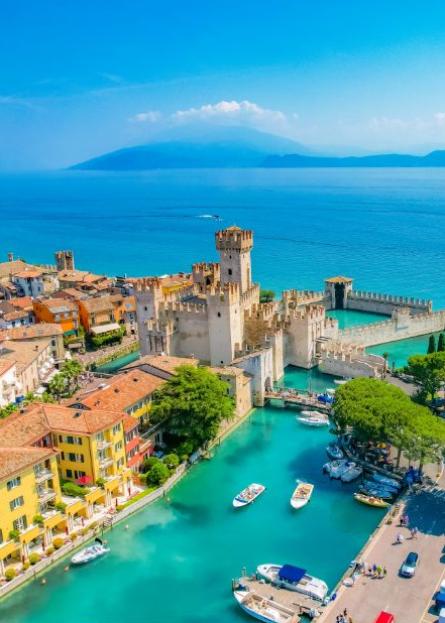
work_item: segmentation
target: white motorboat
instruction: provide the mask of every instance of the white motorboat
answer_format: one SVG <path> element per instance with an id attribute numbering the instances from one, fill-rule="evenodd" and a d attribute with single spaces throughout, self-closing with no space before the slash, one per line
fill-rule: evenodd
<path id="1" fill-rule="evenodd" d="M 82 565 L 91 562 L 96 559 L 103 556 L 111 550 L 104 545 L 100 539 L 96 539 L 94 544 L 85 548 L 81 550 L 71 558 L 71 563 L 74 565 Z"/>
<path id="2" fill-rule="evenodd" d="M 290 500 L 290 504 L 294 509 L 298 509 L 303 507 L 309 502 L 313 492 L 314 488 L 314 484 L 306 483 L 301 481 L 297 481 L 297 485 Z"/>
<path id="3" fill-rule="evenodd" d="M 247 487 L 240 492 L 233 500 L 233 506 L 236 508 L 243 507 L 253 502 L 266 488 L 263 484 L 252 483 Z"/>
<path id="4" fill-rule="evenodd" d="M 329 396 L 335 396 L 335 391 L 337 391 L 333 388 L 327 388 L 326 390 L 326 394 Z"/>
<path id="5" fill-rule="evenodd" d="M 303 410 L 302 409 L 301 414 L 303 417 L 314 417 L 327 418 L 327 415 L 319 411 L 313 410 Z"/>
<path id="6" fill-rule="evenodd" d="M 320 579 L 307 574 L 306 570 L 289 564 L 282 565 L 270 564 L 264 564 L 257 567 L 257 573 L 262 577 L 272 583 L 283 588 L 301 593 L 317 600 L 323 601 L 328 593 L 328 587 L 326 583 Z"/>
<path id="7" fill-rule="evenodd" d="M 331 443 L 327 445 L 326 451 L 329 457 L 333 460 L 340 460 L 344 458 L 344 453 L 340 446 L 334 442 Z"/>
<path id="8" fill-rule="evenodd" d="M 303 410 L 300 414 L 296 416 L 297 421 L 303 424 L 310 426 L 316 427 L 329 426 L 329 419 L 327 415 L 318 411 Z"/>
<path id="9" fill-rule="evenodd" d="M 246 590 L 241 588 L 233 590 L 233 594 L 240 607 L 249 615 L 265 623 L 297 623 L 298 619 L 294 611 L 287 607 L 275 601 L 263 597 L 252 590 Z"/>
<path id="10" fill-rule="evenodd" d="M 339 460 L 334 460 L 327 463 L 323 466 L 323 471 L 329 474 L 330 478 L 339 479 L 346 470 L 348 468 L 349 462 L 347 459 L 341 459 Z"/>
<path id="11" fill-rule="evenodd" d="M 335 379 L 334 382 L 335 384 L 340 386 L 345 384 L 349 381 L 345 379 Z"/>
<path id="12" fill-rule="evenodd" d="M 346 470 L 341 474 L 341 478 L 342 482 L 351 482 L 359 477 L 363 474 L 363 468 L 359 465 L 351 461 L 348 465 Z"/>

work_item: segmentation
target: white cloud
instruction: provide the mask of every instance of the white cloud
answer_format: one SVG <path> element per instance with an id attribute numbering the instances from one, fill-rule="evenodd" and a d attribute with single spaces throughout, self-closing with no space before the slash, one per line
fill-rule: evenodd
<path id="1" fill-rule="evenodd" d="M 441 127 L 445 127 L 445 112 L 438 112 L 434 114 L 434 119 L 436 124 Z"/>
<path id="2" fill-rule="evenodd" d="M 137 114 L 130 118 L 130 121 L 140 123 L 155 123 L 159 121 L 162 117 L 162 113 L 158 111 L 148 111 L 142 112 Z"/>
<path id="3" fill-rule="evenodd" d="M 232 121 L 243 122 L 255 124 L 266 123 L 284 123 L 288 120 L 286 116 L 282 111 L 264 108 L 255 103 L 248 100 L 237 101 L 233 100 L 229 101 L 223 100 L 215 104 L 205 104 L 198 108 L 191 108 L 177 111 L 171 115 L 172 120 L 179 122 L 197 120 Z"/>

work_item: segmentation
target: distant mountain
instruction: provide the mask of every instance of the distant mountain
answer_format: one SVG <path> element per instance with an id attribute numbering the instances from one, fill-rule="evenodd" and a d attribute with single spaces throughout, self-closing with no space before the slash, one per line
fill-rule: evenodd
<path id="1" fill-rule="evenodd" d="M 136 170 L 182 168 L 198 168 L 255 167 L 262 166 L 266 158 L 272 154 L 280 156 L 297 152 L 304 155 L 312 153 L 302 145 L 289 139 L 257 131 L 253 129 L 235 126 L 221 127 L 205 127 L 198 130 L 193 128 L 178 129 L 158 138 L 155 142 L 144 145 L 126 148 L 111 152 L 73 166 L 72 169 L 93 170 Z"/>
<path id="2" fill-rule="evenodd" d="M 300 154 L 271 155 L 266 158 L 263 163 L 263 167 L 278 168 L 308 168 L 312 167 L 316 168 L 355 167 L 379 167 L 383 168 L 396 167 L 441 167 L 445 166 L 445 150 L 436 150 L 424 156 L 393 154 L 372 155 L 366 156 L 334 157 L 329 157 L 311 156 Z"/>

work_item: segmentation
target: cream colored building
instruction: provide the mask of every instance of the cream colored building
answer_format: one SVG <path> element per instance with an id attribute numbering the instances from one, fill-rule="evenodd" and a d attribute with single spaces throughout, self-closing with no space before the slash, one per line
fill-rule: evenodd
<path id="1" fill-rule="evenodd" d="M 41 386 L 42 382 L 46 381 L 54 371 L 53 351 L 50 338 L 41 338 L 41 339 L 30 341 L 16 341 L 6 340 L 2 343 L 0 351 L 0 364 L 6 362 L 15 364 L 17 381 L 16 392 L 17 397 L 24 396 L 30 392 L 34 392 Z"/>

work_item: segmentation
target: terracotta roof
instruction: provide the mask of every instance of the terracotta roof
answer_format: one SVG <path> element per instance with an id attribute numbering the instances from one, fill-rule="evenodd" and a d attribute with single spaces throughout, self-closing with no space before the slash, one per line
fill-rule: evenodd
<path id="1" fill-rule="evenodd" d="M 9 300 L 8 302 L 16 308 L 28 310 L 32 310 L 32 297 L 28 296 L 24 296 L 26 297 L 17 297 Z"/>
<path id="2" fill-rule="evenodd" d="M 56 298 L 59 298 L 71 300 L 79 300 L 87 298 L 89 296 L 86 292 L 72 288 L 67 288 L 57 292 L 52 295 Z"/>
<path id="3" fill-rule="evenodd" d="M 125 414 L 123 420 L 124 430 L 125 434 L 129 432 L 138 426 L 138 419 L 128 414 Z"/>
<path id="4" fill-rule="evenodd" d="M 199 360 L 195 358 L 187 357 L 178 357 L 158 354 L 160 355 L 153 355 L 145 356 L 124 367 L 128 369 L 144 366 L 145 365 L 173 374 L 176 368 L 182 365 L 190 365 L 196 367 L 198 366 Z"/>
<path id="5" fill-rule="evenodd" d="M 18 371 L 21 371 L 27 368 L 41 353 L 47 349 L 51 341 L 49 337 L 31 341 L 19 341 L 5 340 L 2 344 L 2 350 L 0 353 L 0 359 L 8 359 L 16 362 Z"/>
<path id="6" fill-rule="evenodd" d="M 7 330 L 7 335 L 10 340 L 22 340 L 55 336 L 56 335 L 63 335 L 63 330 L 59 324 L 55 323 L 39 323 L 24 327 L 18 327 Z"/>
<path id="7" fill-rule="evenodd" d="M 17 320 L 23 318 L 27 318 L 28 316 L 28 312 L 24 310 L 15 310 L 8 312 L 3 312 L 5 313 L 0 312 L 0 317 L 6 321 L 10 321 Z"/>
<path id="8" fill-rule="evenodd" d="M 42 461 L 49 457 L 57 454 L 57 452 L 50 448 L 38 447 L 29 448 L 14 447 L 10 448 L 0 448 L 0 480 L 11 477 L 24 469 Z"/>
<path id="9" fill-rule="evenodd" d="M 15 362 L 11 360 L 4 359 L 0 359 L 0 375 L 2 375 L 5 373 L 15 365 Z"/>
<path id="10" fill-rule="evenodd" d="M 325 282 L 332 283 L 348 283 L 353 281 L 351 278 L 343 276 L 336 276 L 334 277 L 333 277 L 325 279 Z"/>
<path id="11" fill-rule="evenodd" d="M 46 404 L 41 407 L 52 430 L 70 433 L 87 434 L 94 434 L 112 426 L 123 419 L 123 415 L 121 412 L 94 409 L 92 410 L 83 410 L 75 409 L 58 405 Z"/>
<path id="12" fill-rule="evenodd" d="M 90 408 L 103 409 L 117 411 L 124 411 L 137 403 L 144 398 L 150 395 L 164 383 L 164 380 L 136 369 L 117 375 L 108 381 L 106 387 L 94 390 L 87 395 L 82 397 L 77 394 L 77 401 Z"/>
<path id="13" fill-rule="evenodd" d="M 29 446 L 37 442 L 43 437 L 50 433 L 50 427 L 45 415 L 40 409 L 40 404 L 37 409 L 34 407 L 31 411 L 24 413 L 17 412 L 0 421 L 0 448 L 12 447 Z"/>
<path id="14" fill-rule="evenodd" d="M 104 311 L 113 310 L 114 308 L 113 304 L 109 296 L 100 296 L 87 299 L 81 301 L 81 305 L 89 312 L 97 312 Z"/>
<path id="15" fill-rule="evenodd" d="M 36 268 L 29 268 L 31 269 L 26 269 L 22 271 L 18 272 L 14 274 L 14 277 L 23 278 L 37 278 L 42 276 L 42 271 Z"/>
<path id="16" fill-rule="evenodd" d="M 41 305 L 45 306 L 50 309 L 54 313 L 58 313 L 77 312 L 78 309 L 76 304 L 70 300 L 66 299 L 56 298 L 47 298 L 49 299 L 36 300 L 35 303 L 37 305 Z"/>
<path id="17" fill-rule="evenodd" d="M 0 262 L 0 278 L 8 277 L 24 270 L 27 268 L 32 269 L 36 268 L 32 265 L 27 263 L 22 260 L 14 260 L 10 262 Z"/>
<path id="18" fill-rule="evenodd" d="M 83 271 L 74 269 L 76 270 L 63 270 L 58 272 L 58 276 L 59 280 L 64 281 L 68 281 L 86 283 L 92 283 L 96 281 L 100 281 L 107 278 L 104 276 L 94 274 L 87 271 Z"/>

